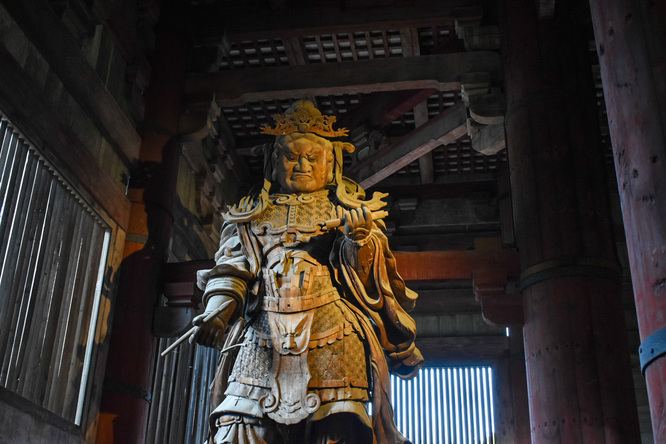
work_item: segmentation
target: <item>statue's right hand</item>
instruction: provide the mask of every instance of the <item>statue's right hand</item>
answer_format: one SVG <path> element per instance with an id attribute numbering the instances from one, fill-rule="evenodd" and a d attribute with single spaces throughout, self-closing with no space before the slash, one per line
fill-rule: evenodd
<path id="1" fill-rule="evenodd" d="M 204 321 L 208 316 L 219 308 L 224 303 L 231 299 L 227 296 L 213 296 L 208 301 L 205 312 L 193 318 L 192 323 L 196 328 L 189 338 L 190 343 L 197 343 L 205 346 L 219 348 L 223 342 L 225 330 L 228 323 L 235 310 L 237 303 L 233 299 L 222 312 L 205 322 Z"/>

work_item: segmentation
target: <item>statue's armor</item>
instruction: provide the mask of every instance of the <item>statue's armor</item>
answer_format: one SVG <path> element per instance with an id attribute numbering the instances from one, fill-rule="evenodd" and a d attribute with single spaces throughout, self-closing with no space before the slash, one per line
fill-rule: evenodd
<path id="1" fill-rule="evenodd" d="M 321 231 L 320 223 L 336 218 L 336 209 L 329 199 L 327 190 L 315 193 L 296 195 L 273 195 L 267 208 L 250 226 L 262 250 L 263 297 L 258 300 L 261 308 L 250 320 L 225 393 L 227 397 L 220 407 L 223 411 L 255 416 L 266 415 L 281 424 L 295 424 L 316 411 L 318 415 L 348 411 L 364 416 L 359 410 L 358 403 L 368 401 L 368 368 L 362 330 L 353 312 L 341 297 L 341 290 L 333 274 L 329 259 L 336 233 Z M 358 401 L 353 403 L 336 401 Z"/>

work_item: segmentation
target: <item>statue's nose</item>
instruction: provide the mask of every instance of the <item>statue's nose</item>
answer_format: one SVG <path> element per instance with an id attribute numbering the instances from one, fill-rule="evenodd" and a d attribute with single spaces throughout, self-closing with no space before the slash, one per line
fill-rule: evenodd
<path id="1" fill-rule="evenodd" d="M 310 164 L 306 157 L 302 156 L 298 158 L 298 161 L 296 165 L 297 169 L 302 172 L 307 171 L 309 171 L 311 165 Z"/>

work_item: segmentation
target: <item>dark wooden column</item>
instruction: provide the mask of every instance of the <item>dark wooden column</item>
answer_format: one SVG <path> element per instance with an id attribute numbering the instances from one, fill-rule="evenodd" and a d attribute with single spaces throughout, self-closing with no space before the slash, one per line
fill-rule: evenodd
<path id="1" fill-rule="evenodd" d="M 558 0 L 553 18 L 537 19 L 534 0 L 500 0 L 503 63 L 505 71 L 508 108 L 506 122 L 516 239 L 522 269 L 521 284 L 525 315 L 524 336 L 532 441 L 536 443 L 573 443 L 636 442 L 640 440 L 618 280 L 619 276 L 598 134 L 598 120 L 583 20 L 590 15 L 581 1 Z"/>
<path id="2" fill-rule="evenodd" d="M 529 410 L 527 398 L 526 373 L 524 362 L 524 357 L 522 327 L 510 327 L 509 346 L 509 357 L 497 361 L 493 368 L 496 373 L 495 385 L 497 390 L 496 401 L 496 438 L 500 443 L 531 444 L 531 439 L 529 417 Z"/>
<path id="3" fill-rule="evenodd" d="M 156 49 L 151 63 L 152 73 L 151 83 L 146 93 L 146 108 L 139 162 L 132 174 L 128 195 L 132 204 L 117 299 L 115 307 L 100 416 L 97 443 L 144 443 L 150 406 L 154 364 L 156 355 L 156 339 L 152 333 L 152 315 L 157 301 L 159 272 L 162 264 L 166 261 L 173 218 L 172 212 L 180 155 L 180 145 L 174 135 L 178 130 L 185 79 L 186 49 L 181 39 L 164 29 L 158 29 Z"/>
<path id="4" fill-rule="evenodd" d="M 666 4 L 662 1 L 606 0 L 591 0 L 592 17 L 597 45 L 622 209 L 641 339 L 640 355 L 642 368 L 646 378 L 655 442 L 666 442 L 666 424 L 664 412 L 666 385 L 666 362 L 664 358 L 666 339 L 666 205 L 666 14 Z"/>

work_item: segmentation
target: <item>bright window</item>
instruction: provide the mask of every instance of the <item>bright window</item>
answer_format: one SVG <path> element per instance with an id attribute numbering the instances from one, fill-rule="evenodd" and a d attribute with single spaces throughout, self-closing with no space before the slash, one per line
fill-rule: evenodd
<path id="1" fill-rule="evenodd" d="M 399 430 L 415 444 L 486 444 L 495 443 L 494 430 L 493 390 L 492 371 L 490 367 L 482 366 L 464 367 L 424 367 L 415 378 L 406 381 L 391 375 L 392 403 L 394 407 L 395 421 Z"/>

